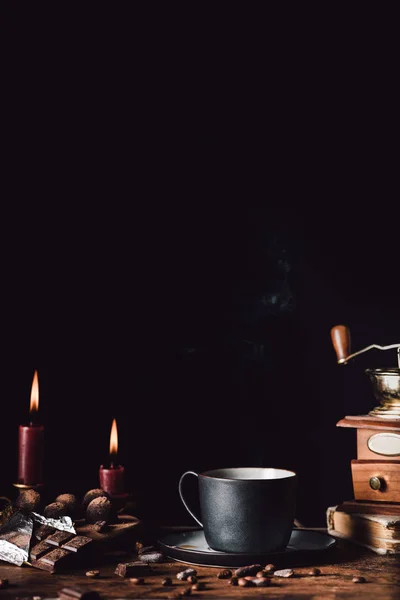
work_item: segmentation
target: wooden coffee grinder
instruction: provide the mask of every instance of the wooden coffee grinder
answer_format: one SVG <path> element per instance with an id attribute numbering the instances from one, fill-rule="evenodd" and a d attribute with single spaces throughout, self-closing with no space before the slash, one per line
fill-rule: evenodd
<path id="1" fill-rule="evenodd" d="M 398 367 L 385 369 L 366 369 L 366 373 L 371 382 L 375 398 L 379 401 L 379 405 L 365 415 L 347 416 L 338 422 L 336 426 L 355 428 L 357 432 L 357 458 L 351 461 L 354 500 L 346 502 L 348 511 L 353 506 L 355 512 L 382 514 L 400 514 L 400 344 L 385 346 L 372 345 L 350 355 L 350 332 L 347 326 L 337 325 L 331 329 L 331 338 L 339 364 L 345 364 L 354 357 L 373 348 L 381 350 L 397 349 Z"/>

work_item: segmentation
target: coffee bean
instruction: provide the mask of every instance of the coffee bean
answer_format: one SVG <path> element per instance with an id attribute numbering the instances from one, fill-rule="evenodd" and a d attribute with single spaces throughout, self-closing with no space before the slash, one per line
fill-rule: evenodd
<path id="1" fill-rule="evenodd" d="M 257 579 L 258 578 L 263 578 L 267 576 L 267 572 L 264 570 L 260 571 L 256 574 Z"/>
<path id="2" fill-rule="evenodd" d="M 7 579 L 0 579 L 0 589 L 7 589 L 9 586 L 9 580 Z"/>
<path id="3" fill-rule="evenodd" d="M 270 578 L 264 577 L 257 577 L 252 580 L 253 585 L 254 585 L 257 587 L 267 587 L 269 584 L 270 586 Z"/>
<path id="4" fill-rule="evenodd" d="M 100 573 L 99 570 L 91 570 L 86 572 L 86 576 L 91 578 L 95 578 L 99 577 Z"/>
<path id="5" fill-rule="evenodd" d="M 179 572 L 176 576 L 178 580 L 185 581 L 189 576 L 194 575 L 196 576 L 197 575 L 197 571 L 196 570 L 192 568 L 188 568 L 183 571 Z"/>
<path id="6" fill-rule="evenodd" d="M 134 584 L 135 585 L 140 585 L 144 584 L 144 578 L 140 577 L 138 578 L 131 578 L 129 579 L 130 583 Z"/>
<path id="7" fill-rule="evenodd" d="M 222 579 L 230 579 L 232 576 L 232 571 L 228 569 L 223 569 L 225 570 L 221 570 L 217 575 L 217 578 Z"/>
<path id="8" fill-rule="evenodd" d="M 253 564 L 255 565 L 250 565 L 241 567 L 235 570 L 235 575 L 240 578 L 250 575 L 254 575 L 258 572 L 262 570 L 262 566 L 259 564 Z"/>
<path id="9" fill-rule="evenodd" d="M 366 579 L 362 576 L 356 576 L 352 578 L 352 582 L 355 583 L 365 583 L 366 581 Z"/>
<path id="10" fill-rule="evenodd" d="M 264 568 L 264 571 L 268 573 L 274 572 L 276 570 L 276 566 L 274 564 L 270 563 L 271 564 L 267 564 Z"/>
<path id="11" fill-rule="evenodd" d="M 188 587 L 183 590 L 179 592 L 178 591 L 177 597 L 186 597 L 191 595 L 191 587 Z"/>
<path id="12" fill-rule="evenodd" d="M 239 578 L 238 581 L 238 585 L 242 587 L 250 587 L 252 585 L 251 581 L 248 580 L 244 578 Z"/>
<path id="13" fill-rule="evenodd" d="M 312 567 L 308 573 L 308 575 L 313 576 L 317 576 L 321 574 L 321 570 L 318 568 L 314 567 L 313 569 Z"/>
<path id="14" fill-rule="evenodd" d="M 197 579 L 196 575 L 190 575 L 187 577 L 187 581 L 192 584 L 193 584 L 197 583 Z"/>
<path id="15" fill-rule="evenodd" d="M 192 586 L 192 590 L 195 591 L 201 591 L 207 588 L 205 582 L 198 582 L 193 585 Z"/>
<path id="16" fill-rule="evenodd" d="M 173 584 L 172 579 L 170 577 L 166 577 L 166 578 L 162 580 L 162 586 L 166 587 L 167 586 L 172 586 Z"/>
<path id="17" fill-rule="evenodd" d="M 280 577 L 284 577 L 286 578 L 291 577 L 295 574 L 294 573 L 293 569 L 284 569 L 280 570 L 274 571 L 274 576 Z"/>
<path id="18" fill-rule="evenodd" d="M 238 577 L 234 576 L 230 579 L 229 578 L 228 584 L 232 585 L 233 586 L 237 586 L 238 584 Z"/>

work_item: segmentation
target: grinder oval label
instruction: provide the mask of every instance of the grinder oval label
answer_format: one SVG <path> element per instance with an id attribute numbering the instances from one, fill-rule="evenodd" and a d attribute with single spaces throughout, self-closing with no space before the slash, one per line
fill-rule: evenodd
<path id="1" fill-rule="evenodd" d="M 373 452 L 377 454 L 388 456 L 395 456 L 400 455 L 400 435 L 391 433 L 379 433 L 381 434 L 376 434 L 370 437 L 367 442 L 368 448 Z"/>

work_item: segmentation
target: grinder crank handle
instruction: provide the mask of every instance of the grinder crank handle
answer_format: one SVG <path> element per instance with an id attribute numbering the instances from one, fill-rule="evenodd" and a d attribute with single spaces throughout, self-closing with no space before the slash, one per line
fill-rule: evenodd
<path id="1" fill-rule="evenodd" d="M 350 355 L 350 348 L 351 344 L 350 331 L 348 327 L 344 325 L 336 325 L 331 330 L 331 337 L 338 361 L 339 364 L 346 364 L 349 360 L 358 355 L 375 348 L 380 350 L 397 349 L 398 359 L 398 364 L 400 369 L 400 344 L 393 344 L 386 346 L 382 346 L 373 344 L 358 351 Z"/>
<path id="2" fill-rule="evenodd" d="M 351 342 L 350 331 L 348 327 L 344 325 L 335 325 L 331 330 L 331 337 L 332 341 L 336 354 L 339 365 L 340 364 L 347 363 L 346 359 L 350 356 L 350 348 Z"/>

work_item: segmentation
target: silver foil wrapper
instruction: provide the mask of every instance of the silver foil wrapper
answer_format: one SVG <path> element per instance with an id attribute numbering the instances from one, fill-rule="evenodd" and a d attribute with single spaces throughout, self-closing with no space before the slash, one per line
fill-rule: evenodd
<path id="1" fill-rule="evenodd" d="M 28 561 L 32 535 L 34 528 L 43 525 L 48 525 L 60 530 L 76 534 L 71 518 L 67 516 L 56 519 L 46 518 L 36 513 L 31 513 L 27 515 L 20 512 L 15 512 L 10 518 L 0 529 L 0 559 L 19 566 Z"/>
<path id="2" fill-rule="evenodd" d="M 31 513 L 35 525 L 47 525 L 63 531 L 66 531 L 71 533 L 76 534 L 73 524 L 72 520 L 69 516 L 65 516 L 57 519 L 47 518 L 39 514 L 35 513 Z"/>
<path id="3" fill-rule="evenodd" d="M 29 516 L 24 515 L 23 513 L 17 512 L 0 528 L 0 559 L 20 566 L 28 560 L 30 544 L 33 530 L 33 519 Z"/>

